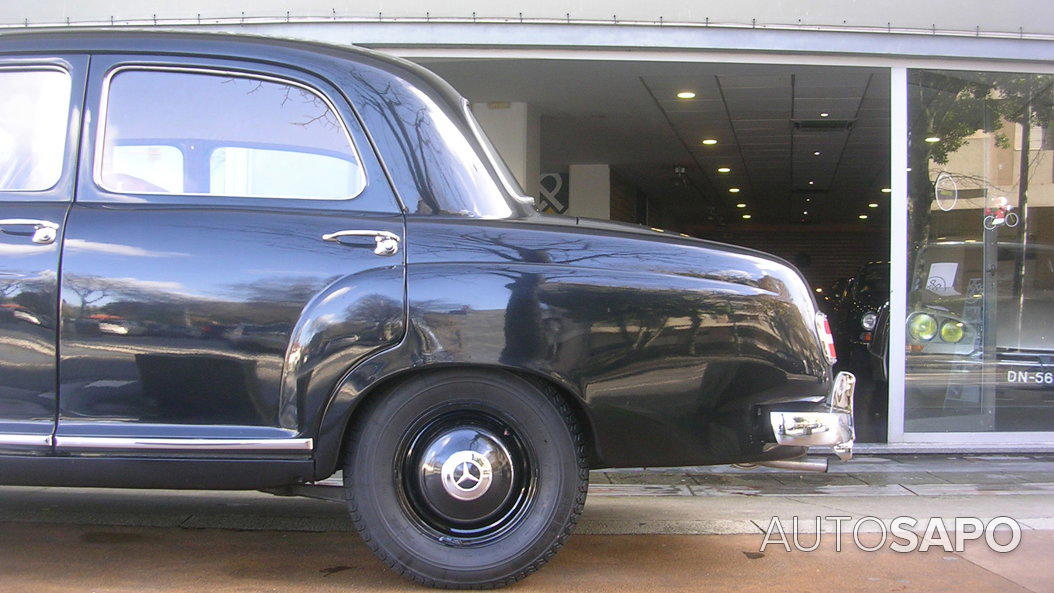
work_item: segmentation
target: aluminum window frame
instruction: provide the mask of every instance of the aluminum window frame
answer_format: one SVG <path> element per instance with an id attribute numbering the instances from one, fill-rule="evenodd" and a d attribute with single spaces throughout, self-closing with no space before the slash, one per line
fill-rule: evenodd
<path id="1" fill-rule="evenodd" d="M 205 66 L 176 66 L 145 64 L 123 64 L 110 69 L 103 78 L 99 106 L 99 115 L 94 142 L 92 181 L 99 191 L 115 195 L 132 196 L 149 196 L 215 198 L 221 201 L 225 198 L 245 199 L 349 202 L 362 195 L 369 185 L 369 180 L 360 149 L 355 142 L 347 123 L 333 101 L 322 91 L 304 83 L 280 76 Z M 286 195 L 247 195 L 187 192 L 119 191 L 106 186 L 101 176 L 106 142 L 106 132 L 109 115 L 109 98 L 113 79 L 119 74 L 126 71 L 167 72 L 253 79 L 295 87 L 310 93 L 319 98 L 334 115 L 356 159 L 356 165 L 362 180 L 361 185 L 353 195 L 338 197 L 309 197 Z"/>
<path id="2" fill-rule="evenodd" d="M 12 189 L 0 187 L 0 194 L 24 194 L 28 195 L 43 194 L 54 191 L 62 181 L 64 172 L 69 164 L 68 146 L 72 129 L 70 122 L 71 103 L 74 97 L 74 81 L 72 72 L 68 69 L 52 63 L 44 64 L 36 64 L 29 62 L 25 64 L 0 66 L 0 74 L 11 71 L 20 72 L 50 71 L 63 73 L 69 83 L 69 91 L 66 108 L 63 116 L 65 128 L 61 145 L 61 162 L 58 172 L 58 176 L 49 187 L 37 189 Z"/>

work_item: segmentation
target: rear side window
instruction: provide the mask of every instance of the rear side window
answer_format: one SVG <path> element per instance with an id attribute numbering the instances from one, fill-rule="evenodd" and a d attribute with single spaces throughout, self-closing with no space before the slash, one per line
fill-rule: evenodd
<path id="1" fill-rule="evenodd" d="M 97 156 L 96 179 L 100 186 L 110 192 L 264 198 L 345 199 L 356 197 L 365 187 L 365 173 L 342 118 L 319 92 L 298 84 L 270 78 L 207 70 L 120 68 L 110 78 L 106 89 L 101 149 Z"/>
<path id="2" fill-rule="evenodd" d="M 72 84 L 70 74 L 60 69 L 0 69 L 0 191 L 45 191 L 55 186 L 61 176 L 66 146 L 70 99 Z"/>

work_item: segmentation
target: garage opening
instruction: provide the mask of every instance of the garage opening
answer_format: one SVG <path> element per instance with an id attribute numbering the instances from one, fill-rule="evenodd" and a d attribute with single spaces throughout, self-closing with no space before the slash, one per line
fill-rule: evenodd
<path id="1" fill-rule="evenodd" d="M 793 262 L 810 282 L 836 333 L 840 368 L 858 375 L 857 404 L 858 442 L 885 442 L 888 390 L 867 348 L 872 335 L 874 315 L 889 298 L 890 71 L 857 67 L 610 61 L 509 59 L 421 59 L 421 63 L 449 81 L 473 103 L 473 109 L 499 151 L 543 212 L 630 222 L 763 250 Z"/>

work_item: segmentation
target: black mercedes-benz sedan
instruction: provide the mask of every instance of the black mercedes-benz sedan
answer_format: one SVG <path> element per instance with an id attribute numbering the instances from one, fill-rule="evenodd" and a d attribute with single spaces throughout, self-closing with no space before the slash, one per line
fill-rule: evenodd
<path id="1" fill-rule="evenodd" d="M 845 459 L 852 453 L 854 377 L 832 372 L 835 352 L 830 330 L 802 276 L 788 263 L 760 252 L 633 226 L 536 214 L 456 91 L 422 67 L 366 50 L 212 34 L 84 32 L 0 35 L 0 483 L 28 485 L 269 490 L 309 486 L 342 471 L 346 504 L 364 541 L 393 569 L 417 582 L 440 587 L 484 587 L 512 583 L 537 569 L 563 544 L 584 506 L 589 468 L 744 463 L 800 468 L 820 465 L 801 458 L 809 446 L 828 446 Z"/>

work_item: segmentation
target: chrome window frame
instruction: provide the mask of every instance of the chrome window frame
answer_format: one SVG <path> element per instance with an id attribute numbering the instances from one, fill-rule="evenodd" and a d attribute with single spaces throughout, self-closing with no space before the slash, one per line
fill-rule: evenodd
<path id="1" fill-rule="evenodd" d="M 360 151 L 345 120 L 335 105 L 325 93 L 301 82 L 277 76 L 211 67 L 179 66 L 163 66 L 148 64 L 127 64 L 115 67 L 108 71 L 103 80 L 99 108 L 99 114 L 94 143 L 92 172 L 93 182 L 98 190 L 118 195 L 141 195 L 150 196 L 254 199 L 273 200 L 277 199 L 300 200 L 315 200 L 331 202 L 350 201 L 360 196 L 370 184 Z M 348 196 L 338 197 L 309 197 L 286 195 L 243 195 L 187 192 L 153 192 L 145 191 L 137 192 L 119 191 L 108 187 L 103 183 L 102 168 L 108 118 L 109 98 L 113 77 L 126 71 L 169 72 L 254 79 L 299 88 L 319 98 L 334 115 L 355 158 L 362 182 L 356 192 Z"/>
<path id="2" fill-rule="evenodd" d="M 38 194 L 53 191 L 61 182 L 68 163 L 68 145 L 71 131 L 70 120 L 70 113 L 74 87 L 72 73 L 67 69 L 54 64 L 36 64 L 29 62 L 25 64 L 0 66 L 0 74 L 10 71 L 28 72 L 41 71 L 50 71 L 64 73 L 69 84 L 69 94 L 64 115 L 65 129 L 61 146 L 61 164 L 58 177 L 49 187 L 38 189 L 11 189 L 0 187 L 0 193 Z"/>

